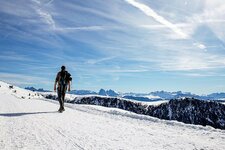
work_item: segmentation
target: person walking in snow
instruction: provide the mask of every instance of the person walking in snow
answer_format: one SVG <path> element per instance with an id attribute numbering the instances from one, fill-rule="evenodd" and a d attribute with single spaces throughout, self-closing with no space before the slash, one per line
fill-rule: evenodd
<path id="1" fill-rule="evenodd" d="M 57 88 L 58 99 L 60 106 L 60 107 L 58 111 L 61 112 L 65 111 L 64 105 L 65 95 L 68 87 L 68 93 L 70 90 L 70 82 L 72 79 L 71 75 L 70 73 L 66 71 L 66 67 L 64 66 L 62 66 L 61 69 L 62 70 L 58 72 L 56 76 L 54 87 L 54 91 L 56 92 L 56 86 Z"/>

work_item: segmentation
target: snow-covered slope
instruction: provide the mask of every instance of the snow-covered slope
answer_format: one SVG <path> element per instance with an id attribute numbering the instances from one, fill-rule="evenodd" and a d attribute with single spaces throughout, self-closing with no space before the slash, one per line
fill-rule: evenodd
<path id="1" fill-rule="evenodd" d="M 56 111 L 59 107 L 58 102 L 45 99 L 22 99 L 9 91 L 7 93 L 7 88 L 3 89 L 1 85 L 0 90 L 0 149 L 8 150 L 21 149 L 30 149 L 34 150 L 47 149 L 53 150 L 58 149 L 66 150 L 67 149 L 116 149 L 139 150 L 157 150 L 161 149 L 165 150 L 184 149 L 190 150 L 195 149 L 208 149 L 225 150 L 225 131 L 209 127 L 205 127 L 193 125 L 188 125 L 174 121 L 165 121 L 145 115 L 140 115 L 130 112 L 114 108 L 109 108 L 98 106 L 71 104 L 66 104 L 66 110 L 63 114 Z M 27 94 L 26 91 L 17 91 L 22 93 Z"/>
<path id="2" fill-rule="evenodd" d="M 195 124 L 204 126 L 209 125 L 213 127 L 221 129 L 225 129 L 225 105 L 214 101 L 206 101 L 190 98 L 177 99 L 173 99 L 169 101 L 155 101 L 158 103 L 148 102 L 143 102 L 115 97 L 98 96 L 94 95 L 84 96 L 78 96 L 73 95 L 73 97 L 67 97 L 66 100 L 67 102 L 75 104 L 85 104 L 98 105 L 106 107 L 120 108 L 121 109 L 130 111 L 139 114 L 147 115 L 155 117 L 162 119 L 171 120 L 175 120 L 190 124 Z M 43 96 L 49 99 L 57 100 L 57 95 L 49 93 L 43 93 Z"/>
<path id="3" fill-rule="evenodd" d="M 17 87 L 18 86 L 14 86 L 11 84 L 6 83 L 2 81 L 0 81 L 0 93 L 3 94 L 9 94 L 17 97 L 21 99 L 34 99 L 34 98 L 38 99 L 43 98 L 42 95 L 36 92 L 32 92 L 32 91 Z"/>

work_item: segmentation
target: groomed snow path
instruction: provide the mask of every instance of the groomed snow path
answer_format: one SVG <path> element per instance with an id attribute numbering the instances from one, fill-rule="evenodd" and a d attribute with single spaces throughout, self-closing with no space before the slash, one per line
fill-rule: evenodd
<path id="1" fill-rule="evenodd" d="M 174 121 L 164 121 L 147 116 L 139 115 L 125 111 L 111 108 L 105 108 L 97 106 L 67 104 L 65 108 L 67 110 L 63 113 L 58 113 L 57 110 L 59 106 L 57 102 L 44 100 L 26 99 L 20 99 L 12 95 L 2 93 L 4 94 L 0 94 L 0 149 L 12 150 L 16 149 L 39 150 L 58 150 L 56 149 L 63 150 L 72 149 L 77 150 L 82 149 L 89 150 L 112 149 L 143 150 L 141 149 L 152 150 L 156 149 L 159 150 L 196 149 L 206 149 L 225 150 L 225 131 L 221 130 L 217 130 L 210 127 L 204 127 L 200 126 L 188 125 Z"/>

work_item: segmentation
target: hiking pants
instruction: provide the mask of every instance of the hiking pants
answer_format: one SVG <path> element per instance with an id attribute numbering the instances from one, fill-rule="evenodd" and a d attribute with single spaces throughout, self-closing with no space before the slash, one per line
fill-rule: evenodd
<path id="1" fill-rule="evenodd" d="M 64 86 L 59 86 L 57 92 L 58 96 L 58 100 L 60 104 L 60 107 L 61 109 L 65 107 L 64 106 L 65 94 L 67 89 L 67 85 L 62 85 Z"/>

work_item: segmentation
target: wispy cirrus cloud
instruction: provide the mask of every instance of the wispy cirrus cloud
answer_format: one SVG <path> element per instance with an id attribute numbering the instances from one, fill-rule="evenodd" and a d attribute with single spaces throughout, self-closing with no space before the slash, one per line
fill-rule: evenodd
<path id="1" fill-rule="evenodd" d="M 112 30 L 112 29 L 117 27 L 103 26 L 82 26 L 78 27 L 60 27 L 54 28 L 54 31 L 59 32 L 66 32 L 81 31 L 99 31 L 108 30 Z"/>
<path id="2" fill-rule="evenodd" d="M 91 59 L 87 60 L 87 62 L 85 63 L 89 64 L 94 65 L 98 63 L 101 63 L 105 61 L 114 60 L 112 59 L 116 57 L 113 56 L 112 57 L 108 57 L 97 59 Z"/>
<path id="3" fill-rule="evenodd" d="M 1 73 L 0 71 L 0 79 L 3 81 L 8 82 L 12 84 L 23 86 L 28 85 L 32 85 L 37 84 L 36 81 L 39 81 L 44 87 L 44 85 L 53 84 L 50 81 L 45 78 L 38 77 L 34 76 L 21 74 L 11 73 Z"/>
<path id="4" fill-rule="evenodd" d="M 183 31 L 174 24 L 169 21 L 155 12 L 155 11 L 148 6 L 144 4 L 140 3 L 135 0 L 126 0 L 127 2 L 135 7 L 137 7 L 139 9 L 148 16 L 149 16 L 155 19 L 155 21 L 156 21 L 162 24 L 163 25 L 164 25 L 173 31 L 178 35 L 179 35 L 179 37 L 183 39 L 187 39 L 189 36 Z"/>
<path id="5" fill-rule="evenodd" d="M 140 26 L 145 28 L 152 29 L 158 29 L 163 28 L 163 26 L 170 29 L 178 35 L 179 38 L 184 39 L 191 39 L 191 35 L 188 34 L 188 32 L 186 32 L 180 28 L 179 27 L 179 26 L 189 28 L 193 28 L 193 25 L 189 23 L 176 24 L 172 23 L 166 19 L 162 16 L 161 16 L 155 12 L 152 8 L 142 3 L 138 2 L 135 0 L 126 0 L 128 3 L 139 9 L 148 16 L 152 17 L 154 20 L 162 24 L 160 25 L 142 25 Z M 194 41 L 194 45 L 200 49 L 206 49 L 207 47 L 202 43 L 192 39 Z M 178 36 L 173 36 L 173 37 L 177 37 Z"/>
<path id="6" fill-rule="evenodd" d="M 48 12 L 41 9 L 36 9 L 37 12 L 46 24 L 47 24 L 54 30 L 56 28 L 56 24 L 52 17 L 52 15 Z"/>
<path id="7" fill-rule="evenodd" d="M 28 56 L 23 54 L 19 54 L 13 51 L 9 51 L 7 52 L 0 52 L 0 59 L 3 61 L 34 61 Z"/>
<path id="8" fill-rule="evenodd" d="M 56 23 L 58 22 L 54 20 L 52 14 L 45 8 L 43 8 L 50 4 L 54 2 L 54 0 L 50 0 L 49 2 L 45 2 L 44 4 L 37 0 L 31 0 L 33 1 L 35 5 L 33 6 L 38 15 L 40 16 L 45 24 L 49 25 L 50 30 L 52 30 L 54 32 L 64 32 L 81 31 L 92 31 L 105 30 L 114 28 L 118 28 L 117 27 L 103 26 L 98 26 L 96 25 L 92 26 L 78 26 L 74 27 L 72 26 L 62 27 Z"/>

